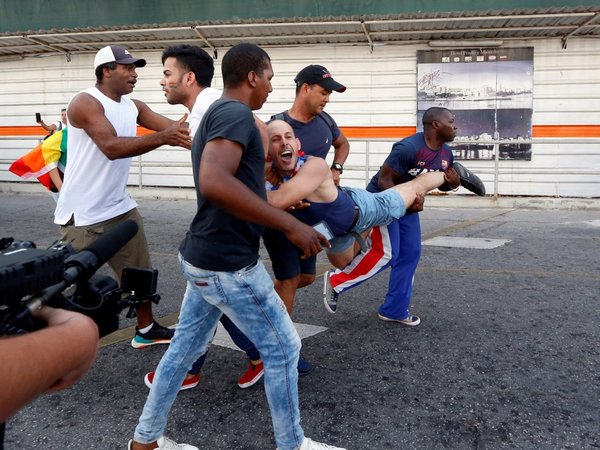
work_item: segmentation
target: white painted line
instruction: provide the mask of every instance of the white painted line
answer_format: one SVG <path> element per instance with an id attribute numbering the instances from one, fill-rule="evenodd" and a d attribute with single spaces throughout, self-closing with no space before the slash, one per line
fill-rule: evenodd
<path id="1" fill-rule="evenodd" d="M 499 247 L 511 242 L 511 240 L 505 239 L 468 238 L 464 237 L 438 236 L 424 241 L 423 240 L 422 245 L 457 248 L 486 249 L 491 249 Z"/>
<path id="2" fill-rule="evenodd" d="M 584 224 L 596 227 L 600 227 L 600 220 L 592 220 L 588 221 L 584 221 L 566 222 L 562 223 L 562 225 L 575 225 Z"/>
<path id="3" fill-rule="evenodd" d="M 241 351 L 233 342 L 230 337 L 226 330 L 222 326 L 219 322 L 216 334 L 213 340 L 212 344 L 236 350 Z M 301 339 L 307 338 L 327 330 L 328 328 L 324 327 L 300 323 L 294 323 L 296 329 Z"/>

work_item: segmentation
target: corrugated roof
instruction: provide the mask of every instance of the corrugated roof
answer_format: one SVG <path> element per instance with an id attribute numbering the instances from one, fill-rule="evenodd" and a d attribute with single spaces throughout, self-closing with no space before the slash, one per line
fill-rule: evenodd
<path id="1" fill-rule="evenodd" d="M 59 29 L 22 33 L 0 33 L 0 59 L 18 58 L 51 53 L 63 53 L 67 55 L 80 52 L 93 52 L 110 43 L 123 45 L 132 50 L 154 50 L 181 43 L 193 44 L 212 49 L 226 48 L 241 42 L 252 42 L 265 47 L 280 46 L 294 46 L 310 44 L 344 44 L 372 46 L 387 43 L 415 43 L 450 40 L 455 41 L 500 40 L 556 38 L 570 39 L 577 38 L 600 38 L 600 6 L 586 6 L 500 10 L 382 15 L 305 17 L 241 20 L 219 20 L 125 26 Z"/>

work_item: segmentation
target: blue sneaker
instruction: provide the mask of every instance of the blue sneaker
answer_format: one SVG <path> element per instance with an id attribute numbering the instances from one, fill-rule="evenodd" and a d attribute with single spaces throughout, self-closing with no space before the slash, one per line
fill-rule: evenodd
<path id="1" fill-rule="evenodd" d="M 299 376 L 304 376 L 312 372 L 313 368 L 312 364 L 311 364 L 303 358 L 301 356 L 298 361 L 297 367 Z"/>

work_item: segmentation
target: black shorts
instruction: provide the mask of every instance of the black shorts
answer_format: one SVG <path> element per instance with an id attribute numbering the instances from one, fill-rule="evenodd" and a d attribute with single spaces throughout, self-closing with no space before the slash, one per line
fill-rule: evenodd
<path id="1" fill-rule="evenodd" d="M 265 228 L 263 235 L 263 241 L 271 259 L 271 264 L 276 280 L 285 280 L 293 278 L 301 274 L 305 274 L 316 275 L 316 254 L 306 259 L 301 259 L 302 251 L 290 241 L 289 241 L 283 232 L 276 230 Z"/>

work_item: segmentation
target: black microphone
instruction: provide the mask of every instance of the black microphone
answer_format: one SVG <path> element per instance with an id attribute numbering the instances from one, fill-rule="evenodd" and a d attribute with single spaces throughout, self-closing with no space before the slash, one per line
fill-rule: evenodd
<path id="1" fill-rule="evenodd" d="M 132 220 L 126 220 L 104 234 L 86 248 L 71 256 L 65 260 L 65 268 L 64 279 L 67 285 L 87 280 L 105 263 L 113 256 L 132 238 L 137 234 L 138 228 L 137 223 Z"/>

